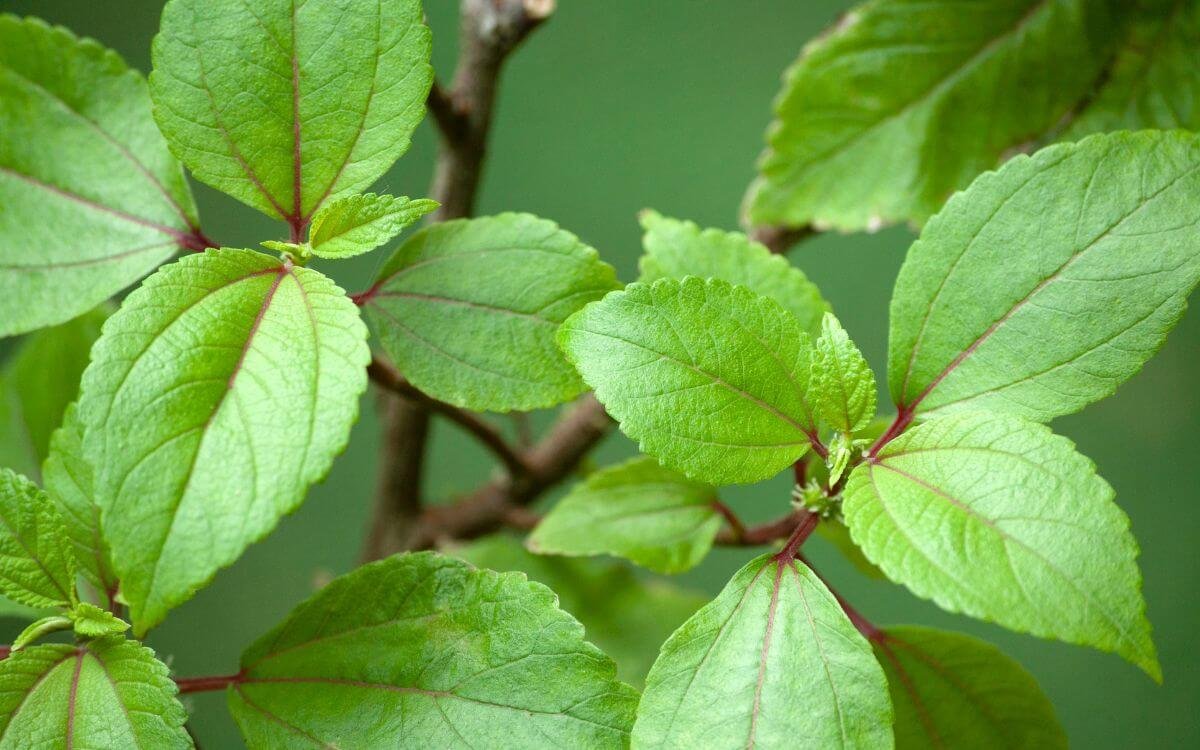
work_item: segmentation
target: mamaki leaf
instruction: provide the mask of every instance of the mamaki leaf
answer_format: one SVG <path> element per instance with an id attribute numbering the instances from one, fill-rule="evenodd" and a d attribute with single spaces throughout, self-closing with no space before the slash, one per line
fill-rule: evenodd
<path id="1" fill-rule="evenodd" d="M 0 593 L 12 600 L 36 608 L 71 606 L 75 601 L 75 577 L 76 567 L 63 521 L 49 497 L 30 480 L 8 469 L 0 469 Z"/>

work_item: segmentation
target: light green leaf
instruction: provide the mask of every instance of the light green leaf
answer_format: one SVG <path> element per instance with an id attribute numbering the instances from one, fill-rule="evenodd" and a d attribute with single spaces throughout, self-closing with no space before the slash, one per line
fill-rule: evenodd
<path id="1" fill-rule="evenodd" d="M 12 652 L 20 651 L 30 644 L 51 633 L 72 629 L 72 620 L 67 616 L 60 614 L 51 614 L 43 617 L 31 623 L 13 639 Z"/>
<path id="2" fill-rule="evenodd" d="M 151 650 L 136 643 L 115 638 L 91 643 L 87 648 L 64 645 L 42 645 L 15 653 L 0 662 L 0 748 L 150 748 L 165 750 L 194 747 L 183 725 L 188 716 L 177 698 L 177 687 L 168 675 L 167 667 L 157 660 Z"/>
<path id="3" fill-rule="evenodd" d="M 1183 133 L 1140 132 L 1093 136 L 1079 143 L 1051 146 L 1030 157 L 1017 157 L 996 172 L 983 175 L 930 222 L 910 250 L 897 281 L 891 307 L 889 381 L 893 400 L 904 408 L 927 413 L 963 409 L 1002 411 L 1040 421 L 1073 412 L 1110 394 L 1156 352 L 1185 308 L 1186 298 L 1200 277 L 1200 136 Z"/>
<path id="4" fill-rule="evenodd" d="M 899 626 L 886 628 L 874 648 L 887 676 L 895 713 L 895 731 L 897 750 L 922 750 L 930 747 L 981 750 L 1065 750 L 1069 743 L 1050 702 L 1033 678 L 1024 668 L 991 645 L 968 636 L 915 626 Z"/>
<path id="5" fill-rule="evenodd" d="M 35 478 L 49 452 L 52 433 L 58 428 L 68 405 L 77 397 L 81 376 L 88 363 L 88 357 L 92 344 L 100 336 L 100 328 L 108 313 L 107 307 L 89 312 L 67 323 L 29 335 L 0 370 L 0 464 Z"/>
<path id="6" fill-rule="evenodd" d="M 80 422 L 76 406 L 71 404 L 64 416 L 63 425 L 54 435 L 51 441 L 51 452 L 44 465 L 43 471 L 46 492 L 59 511 L 72 545 L 74 556 L 88 580 L 101 592 L 111 597 L 118 587 L 118 579 L 112 567 L 108 546 L 101 532 L 99 507 L 95 501 L 92 467 L 84 457 L 83 446 L 83 426 Z"/>
<path id="7" fill-rule="evenodd" d="M 365 367 L 370 356 L 358 310 L 328 278 L 252 251 L 223 249 L 189 256 L 151 276 L 108 321 L 85 374 L 79 412 L 85 426 L 84 453 L 95 470 L 94 486 L 113 563 L 138 636 L 162 620 L 168 610 L 184 601 L 301 503 L 309 486 L 325 477 L 335 456 L 345 447 L 366 383 Z"/>
<path id="8" fill-rule="evenodd" d="M 74 590 L 76 566 L 62 518 L 47 495 L 28 479 L 8 469 L 0 469 L 0 593 L 17 602 L 36 608 L 70 606 L 76 599 Z"/>
<path id="9" fill-rule="evenodd" d="M 953 0 L 871 0 L 850 11 L 830 32 L 809 44 L 787 75 L 760 165 L 761 177 L 748 199 L 748 212 L 753 224 L 829 227 L 845 231 L 872 229 L 894 222 L 922 222 L 981 171 L 993 168 L 1007 151 L 1050 129 L 1089 90 L 1115 40 L 1119 0 L 998 0 L 964 3 Z"/>
<path id="10" fill-rule="evenodd" d="M 119 635 L 129 628 L 129 624 L 119 618 L 107 610 L 101 608 L 86 602 L 79 602 L 68 613 L 69 618 L 76 633 L 87 638 L 96 638 Z"/>
<path id="11" fill-rule="evenodd" d="M 930 421 L 900 436 L 853 472 L 846 486 L 843 511 L 852 535 L 867 556 L 893 580 L 946 609 L 984 619 L 1020 631 L 1117 652 L 1158 680 L 1162 679 L 1141 594 L 1141 575 L 1135 561 L 1138 551 L 1126 517 L 1113 501 L 1113 490 L 1067 439 L 1053 435 L 1048 428 L 1012 417 L 983 413 L 961 413 Z"/>
<path id="12" fill-rule="evenodd" d="M 640 259 L 641 281 L 652 282 L 660 278 L 682 278 L 689 275 L 705 278 L 715 278 L 746 287 L 758 294 L 773 298 L 796 316 L 804 330 L 815 336 L 819 334 L 822 315 L 830 309 L 817 287 L 801 271 L 790 264 L 785 257 L 771 253 L 766 247 L 740 233 L 701 228 L 691 222 L 675 220 L 649 210 L 641 212 L 640 219 L 644 231 L 643 243 L 646 254 Z"/>
<path id="13" fill-rule="evenodd" d="M 641 457 L 594 473 L 579 484 L 553 508 L 529 537 L 528 546 L 532 551 L 542 554 L 586 555 L 609 554 L 623 557 L 652 570 L 663 573 L 678 573 L 696 566 L 707 554 L 722 523 L 722 517 L 714 505 L 716 499 L 713 487 L 688 480 L 680 474 L 660 466 L 651 458 Z"/>
<path id="14" fill-rule="evenodd" d="M 652 284 L 636 283 L 586 308 L 565 322 L 559 333 L 560 344 L 622 430 L 666 466 L 711 484 L 748 483 L 768 478 L 795 462 L 807 449 L 816 427 L 808 399 L 812 344 L 795 317 L 774 300 L 719 280 L 703 281 L 692 276 L 681 281 L 661 279 Z"/>
<path id="15" fill-rule="evenodd" d="M 368 252 L 394 239 L 406 228 L 438 207 L 438 202 L 427 199 L 411 200 L 405 197 L 369 193 L 360 195 L 351 195 L 326 205 L 317 212 L 312 221 L 309 236 L 309 244 L 315 256 L 325 258 L 348 258 Z"/>
<path id="16" fill-rule="evenodd" d="M 642 684 L 663 643 L 676 628 L 708 601 L 708 597 L 655 577 L 642 580 L 627 564 L 593 559 L 574 559 L 530 554 L 513 535 L 497 534 L 449 551 L 476 566 L 495 570 L 524 572 L 532 580 L 548 586 L 559 598 L 561 608 L 577 618 L 585 628 L 587 638 L 617 663 L 618 678 L 635 685 Z"/>
<path id="17" fill-rule="evenodd" d="M 1123 43 L 1105 83 L 1067 131 L 1065 138 L 1076 139 L 1095 132 L 1148 129 L 1200 130 L 1200 5 L 1193 0 L 1141 0 L 1131 31 Z"/>
<path id="18" fill-rule="evenodd" d="M 286 621 L 251 646 L 242 657 L 242 678 L 229 691 L 229 704 L 249 747 L 315 746 L 468 748 L 473 747 L 626 748 L 637 697 L 635 690 L 615 680 L 613 662 L 583 639 L 583 626 L 558 608 L 552 591 L 521 576 L 474 569 L 460 561 L 428 553 L 413 553 L 367 565 L 334 582 L 296 609 Z"/>
<path id="19" fill-rule="evenodd" d="M 164 9 L 160 32 L 153 44 L 154 69 L 149 79 L 155 116 L 173 151 L 198 179 L 264 212 L 305 224 L 325 201 L 367 188 L 409 148 L 412 132 L 421 120 L 433 73 L 429 64 L 431 43 L 419 0 L 258 0 L 170 0 Z"/>
<path id="20" fill-rule="evenodd" d="M 184 177 L 153 122 L 145 82 L 113 52 L 41 21 L 0 15 L 0 207 L 0 337 L 68 321 L 100 303 L 168 259 L 179 247 L 199 247 L 195 206 Z"/>
<path id="21" fill-rule="evenodd" d="M 822 321 L 822 332 L 814 344 L 816 352 L 813 371 L 813 388 L 816 406 L 821 418 L 830 426 L 844 433 L 855 433 L 870 424 L 875 416 L 877 385 L 869 365 L 833 313 L 826 313 Z"/>
<path id="22" fill-rule="evenodd" d="M 716 599 L 706 606 L 671 636 L 650 673 L 633 732 L 633 746 L 647 748 L 747 747 L 892 748 L 891 713 L 885 678 L 867 643 L 846 617 L 835 598 L 806 566 L 768 554 L 756 558 L 739 571 Z"/>
<path id="23" fill-rule="evenodd" d="M 394 254 L 365 298 L 365 310 L 388 355 L 415 387 L 440 400 L 474 410 L 525 410 L 553 406 L 577 395 L 584 389 L 579 377 L 555 345 L 556 326 L 581 307 L 619 286 L 612 268 L 599 260 L 595 251 L 553 223 L 527 214 L 508 214 L 440 223 L 411 236 Z"/>

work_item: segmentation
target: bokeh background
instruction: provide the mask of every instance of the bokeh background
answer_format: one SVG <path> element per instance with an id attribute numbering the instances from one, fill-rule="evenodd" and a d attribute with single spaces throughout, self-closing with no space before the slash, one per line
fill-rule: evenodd
<path id="1" fill-rule="evenodd" d="M 851 4 L 837 0 L 564 0 L 555 16 L 512 60 L 505 77 L 479 211 L 525 210 L 556 220 L 597 248 L 626 281 L 634 279 L 640 247 L 635 213 L 646 206 L 708 226 L 735 228 L 739 202 L 751 177 L 781 73 L 805 43 Z M 972 633 L 996 643 L 1035 674 L 1055 704 L 1074 746 L 1084 748 L 1200 748 L 1200 676 L 1196 644 L 1200 615 L 1200 499 L 1196 454 L 1200 432 L 1200 314 L 1187 315 L 1158 356 L 1114 397 L 1053 425 L 1075 440 L 1115 487 L 1141 544 L 1146 597 L 1166 677 L 1161 688 L 1115 656 L 1039 640 L 942 612 L 889 583 L 864 578 L 818 537 L 810 554 L 842 592 L 877 623 L 923 623 Z M 348 451 L 301 509 L 153 632 L 148 641 L 182 676 L 234 672 L 241 650 L 323 582 L 354 567 L 372 499 L 379 443 L 370 394 Z M 884 372 L 888 305 L 892 284 L 913 234 L 896 227 L 874 235 L 822 236 L 795 249 L 790 258 L 819 284 L 878 373 Z M 0 10 L 36 15 L 98 39 L 145 72 L 163 0 L 0 0 Z M 451 426 L 437 424 L 427 493 L 441 499 L 469 489 L 489 475 L 485 456 Z M 205 231 L 225 245 L 249 247 L 284 234 L 283 226 L 203 186 L 196 186 Z M 413 148 L 377 186 L 394 194 L 425 195 L 436 142 L 428 123 L 422 126 Z M 218 693 L 188 697 L 193 729 L 204 748 L 237 748 L 242 743 Z M 435 65 L 443 81 L 450 77 L 456 54 L 456 0 L 425 0 L 435 40 Z M 786 507 L 789 482 L 780 480 L 723 493 L 748 520 L 775 517 Z M 679 578 L 679 584 L 712 596 L 753 552 L 717 549 L 701 567 Z M 379 252 L 347 263 L 319 266 L 352 292 L 365 288 L 386 254 Z M 632 454 L 631 443 L 615 435 L 596 454 L 601 463 Z M 0 625 L 8 638 L 20 625 L 6 620 Z"/>

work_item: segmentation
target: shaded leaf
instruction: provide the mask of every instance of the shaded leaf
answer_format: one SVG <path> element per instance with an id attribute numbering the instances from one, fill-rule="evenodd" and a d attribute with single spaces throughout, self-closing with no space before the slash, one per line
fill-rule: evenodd
<path id="1" fill-rule="evenodd" d="M 1135 561 L 1138 551 L 1126 516 L 1113 501 L 1113 490 L 1067 439 L 1053 435 L 1048 428 L 1015 418 L 983 413 L 962 413 L 930 421 L 900 436 L 853 472 L 846 486 L 843 512 L 855 542 L 889 577 L 951 612 L 960 612 L 1021 631 L 1116 652 L 1158 679 L 1162 679 L 1141 594 L 1141 575 Z"/>
<path id="2" fill-rule="evenodd" d="M 625 747 L 637 700 L 637 691 L 615 680 L 613 662 L 584 640 L 581 625 L 557 607 L 553 592 L 518 575 L 472 569 L 463 562 L 431 553 L 412 553 L 369 564 L 337 580 L 296 609 L 286 621 L 251 646 L 242 657 L 242 678 L 229 690 L 229 705 L 250 747 L 313 745 L 457 747 Z"/>
<path id="3" fill-rule="evenodd" d="M 169 609 L 185 600 L 301 503 L 309 486 L 323 478 L 346 443 L 366 381 L 365 366 L 370 356 L 358 310 L 328 278 L 252 251 L 223 249 L 187 257 L 150 277 L 108 321 L 85 374 L 79 412 L 85 426 L 84 453 L 95 470 L 94 487 L 112 560 L 138 636 L 159 622 Z"/>
<path id="4" fill-rule="evenodd" d="M 1052 128 L 1091 87 L 1116 39 L 1118 0 L 998 0 L 965 3 L 954 0 L 873 0 L 852 10 L 828 33 L 809 44 L 786 76 L 784 88 L 775 105 L 776 119 L 768 133 L 768 148 L 759 163 L 761 178 L 748 199 L 748 213 L 754 224 L 830 227 L 845 231 L 872 229 L 894 222 L 923 222 L 956 190 L 965 187 L 979 172 L 995 167 L 1005 152 Z"/>
<path id="5" fill-rule="evenodd" d="M 705 278 L 715 278 L 746 287 L 758 294 L 773 298 L 796 316 L 804 330 L 814 336 L 819 334 L 822 315 L 830 308 L 818 289 L 801 271 L 790 264 L 786 258 L 772 253 L 764 246 L 741 233 L 699 228 L 695 223 L 663 217 L 656 212 L 647 210 L 640 213 L 640 221 L 644 230 L 643 243 L 646 253 L 640 260 L 641 281 L 652 282 L 660 278 L 682 278 L 689 275 Z"/>
<path id="6" fill-rule="evenodd" d="M 1047 750 L 1068 748 L 1067 739 L 1050 703 L 1031 674 L 992 645 L 968 636 L 915 626 L 901 626 L 884 629 L 881 640 L 875 642 L 875 651 L 887 675 L 895 713 L 895 731 L 897 750 L 919 750 L 930 747 L 982 750 Z"/>
<path id="7" fill-rule="evenodd" d="M 680 474 L 660 466 L 651 458 L 641 457 L 593 473 L 556 504 L 529 537 L 528 547 L 536 553 L 576 555 L 609 554 L 623 557 L 652 570 L 663 573 L 680 573 L 697 565 L 709 551 L 723 520 L 714 504 L 716 497 L 712 487 L 688 480 Z"/>
<path id="8" fill-rule="evenodd" d="M 102 302 L 170 258 L 178 248 L 198 244 L 195 206 L 184 177 L 152 119 L 145 81 L 111 50 L 36 19 L 24 19 L 0 15 L 0 207 L 0 337 L 68 321 Z"/>
<path id="9" fill-rule="evenodd" d="M 474 410 L 526 410 L 556 405 L 583 392 L 583 383 L 555 345 L 555 328 L 573 312 L 619 286 L 612 268 L 599 260 L 595 251 L 553 223 L 527 214 L 508 213 L 495 216 L 445 222 L 426 228 L 403 243 L 380 273 L 373 290 L 366 295 L 365 311 L 385 350 L 406 378 L 424 392 L 440 400 Z"/>

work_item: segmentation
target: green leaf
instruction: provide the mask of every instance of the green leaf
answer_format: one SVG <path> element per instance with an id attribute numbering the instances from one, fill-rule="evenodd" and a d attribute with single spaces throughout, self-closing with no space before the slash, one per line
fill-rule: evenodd
<path id="1" fill-rule="evenodd" d="M 1051 704 L 1031 674 L 993 646 L 972 637 L 915 626 L 887 627 L 874 647 L 888 679 L 895 715 L 895 733 L 897 750 L 922 750 L 930 747 L 981 750 L 1065 750 L 1069 743 Z"/>
<path id="2" fill-rule="evenodd" d="M 379 747 L 543 747 L 626 748 L 638 693 L 614 679 L 614 663 L 583 639 L 583 626 L 557 608 L 553 592 L 516 574 L 499 574 L 431 553 L 413 553 L 367 565 L 336 581 L 296 609 L 286 621 L 251 646 L 242 657 L 242 678 L 229 691 L 229 706 L 250 747 L 330 746 Z"/>
<path id="3" fill-rule="evenodd" d="M 46 492 L 59 511 L 72 546 L 75 560 L 79 563 L 82 572 L 99 591 L 110 596 L 118 589 L 118 579 L 112 567 L 108 546 L 101 532 L 99 507 L 95 501 L 92 467 L 83 456 L 83 426 L 80 422 L 76 405 L 71 405 L 64 416 L 63 425 L 54 435 L 51 441 L 51 452 L 44 465 L 43 472 Z"/>
<path id="4" fill-rule="evenodd" d="M 1116 0 L 997 0 L 986 2 L 875 0 L 850 11 L 830 32 L 809 44 L 787 75 L 760 165 L 761 177 L 747 201 L 752 223 L 855 230 L 872 229 L 894 222 L 922 222 L 981 171 L 995 167 L 1005 152 L 1050 129 L 1090 89 L 1117 34 Z"/>
<path id="5" fill-rule="evenodd" d="M 704 281 L 694 277 L 682 280 L 660 279 L 652 284 L 636 283 L 593 304 L 566 321 L 559 332 L 560 344 L 622 430 L 664 465 L 711 484 L 748 483 L 768 478 L 790 465 L 806 451 L 816 426 L 808 400 L 812 346 L 799 321 L 776 301 L 719 280 Z"/>
<path id="6" fill-rule="evenodd" d="M 590 555 L 609 554 L 623 557 L 652 570 L 663 573 L 678 573 L 696 566 L 707 554 L 722 523 L 722 517 L 715 506 L 715 492 L 710 486 L 693 482 L 644 456 L 594 473 L 579 484 L 555 506 L 529 537 L 528 547 L 539 554 Z"/>
<path id="7" fill-rule="evenodd" d="M 31 623 L 13 640 L 12 651 L 20 651 L 30 644 L 51 633 L 72 629 L 72 620 L 67 616 L 60 614 L 51 614 L 43 617 Z"/>
<path id="8" fill-rule="evenodd" d="M 6 336 L 68 321 L 100 303 L 168 259 L 180 247 L 198 244 L 195 206 L 184 177 L 152 120 L 145 81 L 114 52 L 38 20 L 0 15 L 0 207 L 0 335 Z"/>
<path id="9" fill-rule="evenodd" d="M 166 750 L 194 747 L 183 725 L 187 714 L 177 699 L 177 687 L 169 677 L 167 667 L 157 660 L 151 650 L 133 642 L 114 638 L 92 643 L 87 648 L 64 645 L 42 645 L 17 652 L 0 662 L 0 748 L 150 748 Z"/>
<path id="10" fill-rule="evenodd" d="M 107 307 L 87 313 L 67 323 L 29 335 L 0 371 L 0 464 L 32 477 L 37 477 L 41 465 L 49 453 L 52 434 L 62 422 L 64 411 L 77 395 L 82 374 L 88 363 L 89 352 L 108 313 Z"/>
<path id="11" fill-rule="evenodd" d="M 826 313 L 822 321 L 822 332 L 814 344 L 816 353 L 813 371 L 813 388 L 817 410 L 823 420 L 832 427 L 844 433 L 855 433 L 870 424 L 875 416 L 877 385 L 869 365 L 833 313 Z"/>
<path id="12" fill-rule="evenodd" d="M 424 103 L 432 81 L 430 37 L 419 0 L 351 0 L 298 3 L 291 0 L 170 0 L 164 9 L 160 32 L 153 44 L 154 68 L 149 80 L 156 118 L 174 153 L 201 180 L 264 212 L 298 223 L 307 222 L 325 201 L 368 188 L 409 148 L 411 135 L 424 114 Z"/>
<path id="13" fill-rule="evenodd" d="M 963 409 L 1003 411 L 1039 421 L 1070 413 L 1112 393 L 1156 352 L 1186 307 L 1186 297 L 1200 279 L 1200 169 L 1200 137 L 1184 132 L 1096 135 L 1076 144 L 1053 145 L 1029 157 L 1017 157 L 952 199 L 911 248 L 897 281 L 891 307 L 889 379 L 893 401 L 905 408 L 927 413 Z"/>
<path id="14" fill-rule="evenodd" d="M 509 214 L 440 223 L 411 236 L 393 255 L 366 296 L 366 312 L 388 355 L 415 386 L 437 399 L 473 410 L 525 410 L 553 406 L 579 394 L 584 386 L 555 344 L 556 327 L 573 312 L 619 286 L 612 268 L 599 260 L 595 251 L 553 223 L 527 214 Z"/>
<path id="15" fill-rule="evenodd" d="M 1076 139 L 1094 132 L 1148 129 L 1200 129 L 1200 64 L 1196 51 L 1200 46 L 1200 5 L 1191 0 L 1145 0 L 1139 4 L 1130 33 L 1123 43 L 1102 88 L 1098 91 L 1065 134 L 1066 139 Z"/>
<path id="16" fill-rule="evenodd" d="M 36 608 L 70 606 L 75 600 L 75 564 L 62 518 L 47 495 L 28 479 L 8 469 L 0 469 L 0 593 L 16 602 Z"/>
<path id="17" fill-rule="evenodd" d="M 646 253 L 640 260 L 641 281 L 652 282 L 660 278 L 682 278 L 689 275 L 705 278 L 715 278 L 746 287 L 758 294 L 773 298 L 796 316 L 804 330 L 815 336 L 819 334 L 822 315 L 830 309 L 816 285 L 783 257 L 772 253 L 764 246 L 740 233 L 700 228 L 695 223 L 663 217 L 655 211 L 646 210 L 639 215 L 644 232 L 643 243 Z"/>
<path id="18" fill-rule="evenodd" d="M 1142 578 L 1135 561 L 1138 551 L 1126 516 L 1113 501 L 1114 492 L 1068 439 L 1053 435 L 1048 428 L 1012 417 L 983 413 L 962 413 L 930 421 L 897 438 L 853 472 L 846 486 L 843 511 L 852 535 L 867 556 L 893 580 L 943 607 L 1020 631 L 1117 652 L 1159 681 L 1161 676 L 1140 590 Z"/>
<path id="19" fill-rule="evenodd" d="M 309 243 L 315 256 L 325 258 L 347 258 L 366 253 L 394 239 L 406 228 L 438 207 L 438 202 L 427 199 L 411 200 L 405 197 L 368 193 L 349 196 L 328 204 L 319 210 L 313 218 L 309 236 Z"/>
<path id="20" fill-rule="evenodd" d="M 79 412 L 85 426 L 84 453 L 95 470 L 94 488 L 113 562 L 139 637 L 190 596 L 301 503 L 309 486 L 325 477 L 335 456 L 345 447 L 366 383 L 366 330 L 353 303 L 327 277 L 252 251 L 224 249 L 186 257 L 151 276 L 108 321 L 85 374 Z"/>
<path id="21" fill-rule="evenodd" d="M 708 597 L 657 577 L 640 578 L 631 567 L 621 562 L 592 559 L 576 559 L 530 554 L 515 537 L 505 534 L 495 534 L 449 552 L 478 567 L 501 571 L 523 572 L 532 580 L 548 586 L 559 598 L 561 608 L 580 621 L 589 640 L 615 661 L 619 679 L 636 685 L 642 684 L 663 643 L 676 628 L 708 601 Z"/>
<path id="22" fill-rule="evenodd" d="M 119 635 L 129 628 L 129 624 L 119 618 L 107 610 L 101 608 L 86 602 L 79 602 L 68 613 L 69 618 L 76 633 L 87 638 L 98 638 Z"/>
<path id="23" fill-rule="evenodd" d="M 757 558 L 741 569 L 715 600 L 703 608 L 670 637 L 650 673 L 632 734 L 635 747 L 735 747 L 892 748 L 891 714 L 885 678 L 867 643 L 846 617 L 835 598 L 806 566 L 768 554 Z"/>

